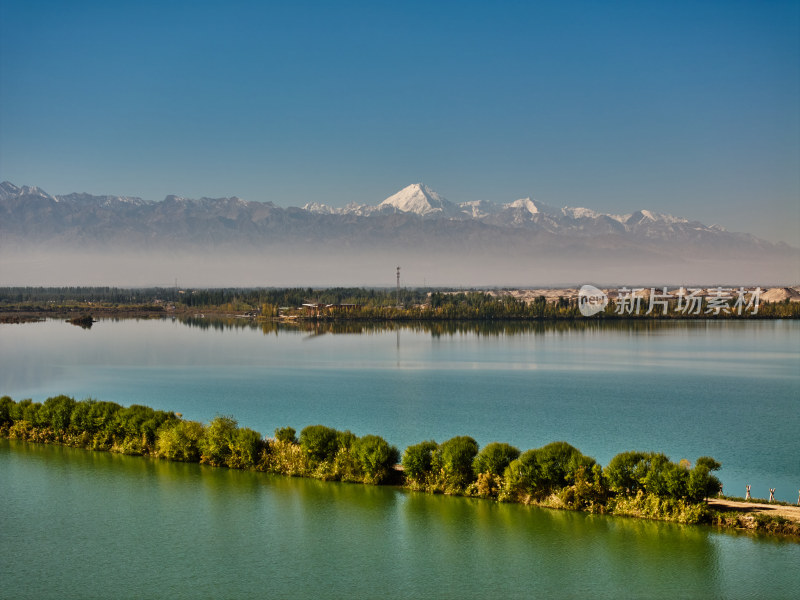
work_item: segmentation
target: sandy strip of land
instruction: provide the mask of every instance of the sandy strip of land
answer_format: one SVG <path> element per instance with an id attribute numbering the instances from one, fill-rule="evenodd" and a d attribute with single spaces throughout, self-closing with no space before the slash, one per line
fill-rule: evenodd
<path id="1" fill-rule="evenodd" d="M 709 499 L 708 504 L 712 509 L 720 511 L 736 511 L 746 513 L 761 513 L 769 515 L 778 516 L 800 523 L 800 506 L 789 506 L 773 504 L 767 504 L 744 502 L 722 499 Z"/>

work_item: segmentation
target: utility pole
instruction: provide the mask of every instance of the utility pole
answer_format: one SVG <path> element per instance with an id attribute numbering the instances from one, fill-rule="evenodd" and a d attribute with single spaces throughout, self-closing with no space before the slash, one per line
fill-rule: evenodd
<path id="1" fill-rule="evenodd" d="M 400 305 L 400 266 L 397 266 L 396 271 L 396 294 L 397 306 L 399 309 Z"/>

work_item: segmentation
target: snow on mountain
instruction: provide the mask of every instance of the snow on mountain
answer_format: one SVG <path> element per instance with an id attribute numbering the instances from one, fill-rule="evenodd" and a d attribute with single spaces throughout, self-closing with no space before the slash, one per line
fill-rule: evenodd
<path id="1" fill-rule="evenodd" d="M 497 213 L 501 208 L 500 206 L 492 202 L 484 200 L 477 200 L 475 201 L 471 201 L 459 203 L 458 206 L 464 218 L 471 219 L 482 219 L 486 217 Z"/>
<path id="2" fill-rule="evenodd" d="M 0 199 L 5 200 L 19 195 L 20 191 L 19 187 L 7 181 L 3 181 L 0 185 Z"/>
<path id="3" fill-rule="evenodd" d="M 123 204 L 133 206 L 141 206 L 147 203 L 140 198 L 136 197 L 118 196 L 105 195 L 101 196 L 96 196 L 86 193 L 71 193 L 71 194 L 60 196 L 56 196 L 56 201 L 60 201 L 72 202 L 78 204 L 102 206 L 108 207 L 119 204 Z"/>
<path id="4" fill-rule="evenodd" d="M 574 219 L 581 219 L 585 218 L 592 219 L 596 219 L 602 215 L 591 209 L 579 207 L 565 207 L 561 209 L 561 213 L 565 216 Z"/>
<path id="5" fill-rule="evenodd" d="M 20 197 L 34 197 L 58 202 L 57 198 L 52 196 L 36 186 L 25 186 L 19 187 L 7 181 L 0 183 L 0 200 L 7 200 Z"/>
<path id="6" fill-rule="evenodd" d="M 417 183 L 408 186 L 386 199 L 378 205 L 378 209 L 391 208 L 399 212 L 417 214 L 421 216 L 439 215 L 456 217 L 461 212 L 457 206 L 423 184 Z"/>
<path id="7" fill-rule="evenodd" d="M 620 215 L 605 215 L 610 218 L 623 224 L 630 225 L 638 224 L 643 225 L 650 223 L 679 224 L 686 224 L 691 222 L 687 219 L 668 214 L 656 213 L 646 210 L 641 210 L 637 212 Z"/>
<path id="8" fill-rule="evenodd" d="M 365 205 L 354 203 L 350 203 L 344 207 L 334 207 L 318 202 L 311 202 L 305 204 L 301 209 L 312 214 L 325 215 L 345 215 L 368 216 L 384 212 L 390 212 L 379 206 Z"/>
<path id="9" fill-rule="evenodd" d="M 321 203 L 315 202 L 311 202 L 306 204 L 301 208 L 309 213 L 318 214 L 337 214 L 344 209 L 337 209 Z"/>
<path id="10" fill-rule="evenodd" d="M 529 197 L 521 199 L 504 205 L 504 208 L 521 209 L 525 210 L 532 214 L 538 214 L 541 212 L 539 206 Z"/>
<path id="11" fill-rule="evenodd" d="M 742 235 L 729 233 L 719 225 L 707 226 L 698 222 L 645 210 L 623 215 L 612 215 L 581 207 L 555 208 L 529 197 L 502 204 L 484 200 L 453 203 L 422 183 L 409 185 L 376 205 L 352 203 L 344 207 L 332 207 L 319 202 L 310 202 L 301 208 L 282 209 L 270 203 L 246 201 L 238 197 L 189 199 L 173 195 L 168 196 L 161 202 L 146 201 L 139 198 L 111 196 L 94 196 L 83 192 L 54 197 L 37 187 L 19 186 L 4 181 L 0 185 L 0 214 L 6 215 L 0 229 L 21 235 L 26 231 L 42 231 L 45 219 L 53 232 L 67 224 L 77 231 L 82 223 L 113 222 L 114 214 L 133 232 L 145 227 L 159 227 L 168 222 L 177 222 L 182 219 L 181 230 L 189 231 L 198 223 L 211 223 L 226 228 L 213 239 L 228 238 L 236 228 L 256 237 L 266 230 L 283 232 L 282 220 L 287 219 L 296 227 L 333 234 L 348 238 L 353 235 L 353 220 L 333 221 L 324 218 L 336 215 L 363 217 L 365 221 L 359 224 L 359 234 L 374 230 L 377 237 L 382 236 L 387 222 L 379 219 L 396 214 L 409 215 L 408 228 L 414 216 L 427 223 L 419 225 L 418 231 L 478 231 L 485 227 L 505 229 L 509 235 L 532 236 L 540 232 L 560 236 L 586 238 L 611 235 L 640 240 L 669 240 L 685 242 L 706 239 L 710 242 Z M 453 222 L 446 225 L 429 221 Z M 309 219 L 316 214 L 320 219 Z"/>
<path id="12" fill-rule="evenodd" d="M 463 218 L 461 205 L 456 205 L 423 184 L 417 183 L 408 186 L 376 205 L 363 205 L 352 203 L 342 208 L 334 207 L 319 202 L 311 202 L 304 205 L 303 210 L 316 214 L 330 214 L 368 216 L 376 214 L 407 213 L 414 214 L 425 217 L 441 216 L 451 218 Z M 468 217 L 473 218 L 472 211 L 467 211 Z"/>
<path id="13" fill-rule="evenodd" d="M 469 201 L 456 204 L 448 200 L 424 184 L 416 183 L 406 187 L 376 205 L 363 205 L 352 203 L 342 208 L 334 207 L 318 202 L 309 202 L 302 209 L 312 214 L 372 216 L 377 214 L 396 213 L 414 214 L 424 218 L 444 218 L 450 220 L 474 220 L 497 226 L 537 228 L 553 232 L 570 230 L 587 233 L 598 232 L 625 231 L 656 225 L 687 224 L 689 220 L 645 210 L 623 215 L 609 215 L 588 208 L 578 207 L 566 207 L 559 209 L 528 197 L 502 204 L 484 200 Z"/>

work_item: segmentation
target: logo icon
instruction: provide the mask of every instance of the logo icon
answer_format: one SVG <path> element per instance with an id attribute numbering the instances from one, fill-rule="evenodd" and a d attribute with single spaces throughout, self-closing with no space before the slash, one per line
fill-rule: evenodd
<path id="1" fill-rule="evenodd" d="M 608 304 L 608 297 L 606 293 L 594 286 L 587 284 L 582 286 L 578 295 L 578 306 L 582 315 L 587 317 L 592 316 L 604 310 Z"/>

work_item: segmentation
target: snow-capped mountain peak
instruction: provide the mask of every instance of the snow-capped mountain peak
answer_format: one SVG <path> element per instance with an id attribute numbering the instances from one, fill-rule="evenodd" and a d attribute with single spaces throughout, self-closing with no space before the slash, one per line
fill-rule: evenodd
<path id="1" fill-rule="evenodd" d="M 0 199 L 6 200 L 10 198 L 22 196 L 43 198 L 49 200 L 58 202 L 58 200 L 40 188 L 35 186 L 25 186 L 19 187 L 8 181 L 3 181 L 0 185 Z"/>
<path id="2" fill-rule="evenodd" d="M 0 186 L 0 239 L 26 232 L 28 216 L 38 210 L 51 211 L 36 217 L 51 222 L 51 229 L 56 230 L 62 222 L 73 225 L 82 219 L 94 224 L 116 211 L 120 222 L 131 223 L 129 231 L 138 231 L 143 225 L 134 221 L 142 218 L 148 223 L 160 223 L 166 219 L 193 218 L 205 214 L 220 220 L 230 229 L 235 224 L 250 223 L 254 230 L 247 230 L 246 236 L 268 225 L 282 231 L 277 219 L 283 214 L 299 227 L 337 231 L 348 236 L 354 232 L 347 227 L 368 231 L 383 231 L 396 225 L 404 232 L 413 231 L 415 220 L 437 220 L 435 230 L 463 230 L 475 235 L 492 234 L 536 237 L 542 234 L 564 238 L 587 239 L 593 236 L 606 236 L 649 243 L 654 240 L 692 241 L 708 234 L 711 240 L 741 240 L 741 234 L 727 233 L 719 224 L 708 227 L 699 222 L 646 210 L 620 215 L 608 214 L 587 208 L 569 207 L 559 209 L 528 197 L 503 204 L 485 200 L 469 201 L 455 204 L 422 183 L 409 185 L 378 204 L 349 204 L 344 207 L 334 207 L 317 202 L 309 202 L 302 208 L 279 209 L 268 203 L 248 202 L 237 197 L 189 199 L 170 194 L 160 203 L 133 197 L 95 196 L 85 193 L 52 196 L 39 188 L 2 182 Z M 431 231 L 425 224 L 419 231 Z M 221 237 L 232 234 L 226 229 Z"/>
<path id="3" fill-rule="evenodd" d="M 0 198 L 4 199 L 16 196 L 20 194 L 20 188 L 8 181 L 3 181 L 0 185 Z"/>
<path id="4" fill-rule="evenodd" d="M 529 197 L 518 199 L 505 205 L 504 208 L 518 209 L 522 209 L 533 215 L 542 213 L 544 207 L 539 205 Z"/>
<path id="5" fill-rule="evenodd" d="M 591 209 L 580 207 L 565 207 L 561 209 L 561 213 L 565 216 L 574 219 L 579 219 L 583 218 L 594 219 L 601 215 L 595 211 Z"/>
<path id="6" fill-rule="evenodd" d="M 316 202 L 310 202 L 304 205 L 302 209 L 308 212 L 316 214 L 334 214 L 337 210 L 325 204 Z"/>
<path id="7" fill-rule="evenodd" d="M 628 226 L 639 225 L 645 225 L 657 223 L 672 224 L 684 224 L 689 223 L 689 220 L 671 215 L 667 214 L 655 213 L 648 210 L 640 210 L 633 213 L 622 215 L 608 215 L 613 219 Z"/>
<path id="8" fill-rule="evenodd" d="M 497 213 L 501 208 L 500 206 L 492 202 L 484 200 L 477 200 L 460 203 L 458 205 L 464 218 L 473 219 L 481 219 Z"/>
<path id="9" fill-rule="evenodd" d="M 387 198 L 379 204 L 378 209 L 392 208 L 400 212 L 417 214 L 424 216 L 436 213 L 448 213 L 457 211 L 457 207 L 446 199 L 422 183 L 415 183 L 404 188 L 395 194 Z"/>

